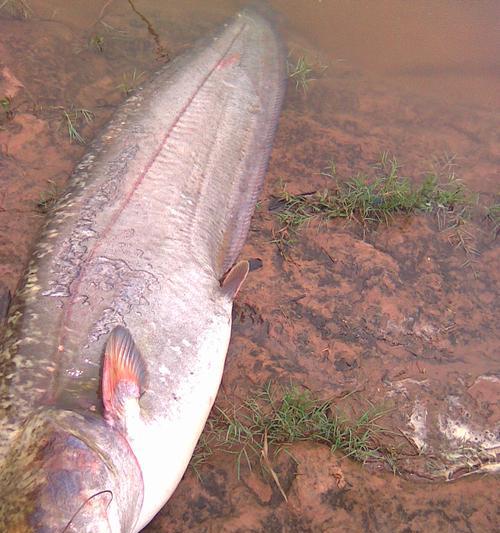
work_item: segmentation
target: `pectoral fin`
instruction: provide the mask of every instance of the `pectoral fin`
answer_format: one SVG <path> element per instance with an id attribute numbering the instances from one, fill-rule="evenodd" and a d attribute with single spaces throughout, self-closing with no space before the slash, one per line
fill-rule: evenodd
<path id="1" fill-rule="evenodd" d="M 139 398 L 144 390 L 147 376 L 146 365 L 133 340 L 132 336 L 128 330 L 121 326 L 117 326 L 111 333 L 105 348 L 102 381 L 102 395 L 105 418 L 112 425 L 118 423 L 124 427 L 127 426 L 127 417 L 132 411 L 137 413 Z"/>
<path id="2" fill-rule="evenodd" d="M 234 299 L 236 296 L 247 276 L 250 268 L 249 261 L 240 261 L 230 269 L 221 282 L 221 286 L 223 293 L 231 299 Z"/>

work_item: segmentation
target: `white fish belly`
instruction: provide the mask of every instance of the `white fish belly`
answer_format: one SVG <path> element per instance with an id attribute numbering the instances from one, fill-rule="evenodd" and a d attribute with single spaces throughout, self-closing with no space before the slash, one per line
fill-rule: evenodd
<path id="1" fill-rule="evenodd" d="M 179 404 L 175 416 L 157 417 L 149 421 L 138 412 L 132 413 L 127 422 L 128 439 L 142 470 L 144 482 L 144 500 L 140 517 L 134 531 L 138 532 L 149 523 L 175 490 L 186 469 L 215 399 L 221 381 L 225 358 L 229 342 L 231 325 L 229 315 L 215 317 L 211 329 L 207 330 L 199 345 L 200 349 L 197 359 L 196 370 L 186 383 L 178 385 Z"/>

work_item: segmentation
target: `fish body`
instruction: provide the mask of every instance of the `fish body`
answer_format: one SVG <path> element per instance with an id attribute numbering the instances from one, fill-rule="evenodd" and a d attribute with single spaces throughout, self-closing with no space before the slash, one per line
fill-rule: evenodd
<path id="1" fill-rule="evenodd" d="M 237 16 L 211 39 L 168 64 L 147 86 L 125 103 L 77 167 L 64 194 L 46 224 L 10 310 L 0 360 L 0 521 L 6 531 L 90 531 L 133 532 L 141 530 L 169 498 L 184 472 L 217 394 L 230 335 L 232 301 L 249 268 L 242 263 L 233 266 L 244 242 L 265 172 L 284 91 L 284 50 L 271 25 L 257 13 L 246 10 Z"/>

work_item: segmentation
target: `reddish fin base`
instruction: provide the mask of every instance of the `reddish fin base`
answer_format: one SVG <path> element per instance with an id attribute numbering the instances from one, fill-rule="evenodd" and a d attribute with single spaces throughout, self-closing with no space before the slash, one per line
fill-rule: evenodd
<path id="1" fill-rule="evenodd" d="M 128 330 L 121 326 L 117 326 L 111 333 L 106 345 L 103 365 L 102 388 L 102 395 L 106 419 L 110 421 L 122 419 L 123 407 L 126 401 L 134 398 L 138 400 L 145 387 L 146 377 L 146 365 L 133 340 L 132 336 Z"/>

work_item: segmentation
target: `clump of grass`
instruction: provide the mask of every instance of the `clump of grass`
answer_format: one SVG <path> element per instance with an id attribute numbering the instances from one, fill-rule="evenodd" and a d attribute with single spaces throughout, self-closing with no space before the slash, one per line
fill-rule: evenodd
<path id="1" fill-rule="evenodd" d="M 462 267 L 470 267 L 475 275 L 477 277 L 477 273 L 474 267 L 474 263 L 477 261 L 477 257 L 481 254 L 476 247 L 476 241 L 475 237 L 465 226 L 465 219 L 459 219 L 450 228 L 452 231 L 448 238 L 449 243 L 454 247 L 462 250 L 465 255 L 465 260 L 462 265 Z"/>
<path id="2" fill-rule="evenodd" d="M 274 457 L 293 443 L 304 441 L 321 443 L 329 446 L 332 452 L 339 451 L 345 455 L 363 463 L 371 459 L 383 460 L 385 453 L 377 438 L 384 430 L 377 423 L 387 412 L 371 405 L 362 413 L 356 416 L 349 416 L 330 400 L 320 400 L 307 391 L 294 386 L 284 387 L 269 384 L 239 407 L 232 409 L 215 408 L 195 451 L 191 464 L 195 469 L 206 460 L 217 449 L 235 455 L 238 478 L 244 463 L 250 470 L 257 461 L 269 472 L 286 499 L 272 466 L 272 461 Z"/>
<path id="3" fill-rule="evenodd" d="M 487 208 L 486 218 L 493 224 L 493 231 L 496 237 L 498 233 L 500 228 L 500 202 Z"/>
<path id="4" fill-rule="evenodd" d="M 328 68 L 324 65 L 317 66 L 312 63 L 304 56 L 299 56 L 295 63 L 290 61 L 287 62 L 287 68 L 288 76 L 295 84 L 296 90 L 302 91 L 305 96 L 311 82 L 316 79 L 317 71 L 321 74 Z"/>
<path id="5" fill-rule="evenodd" d="M 104 44 L 105 40 L 104 36 L 103 36 L 99 34 L 95 34 L 90 38 L 89 43 L 89 47 L 101 53 L 104 51 Z"/>
<path id="6" fill-rule="evenodd" d="M 329 159 L 326 166 L 320 174 L 324 176 L 326 176 L 330 178 L 335 178 L 337 173 L 337 167 L 336 163 L 334 159 Z"/>
<path id="7" fill-rule="evenodd" d="M 462 203 L 459 201 L 454 204 L 454 208 L 451 210 L 443 200 L 439 201 L 434 209 L 437 220 L 439 230 L 448 232 L 448 241 L 451 246 L 461 249 L 465 256 L 465 260 L 461 267 L 470 267 L 476 277 L 477 275 L 474 265 L 480 253 L 476 246 L 476 238 L 472 232 L 472 228 L 469 222 L 470 218 L 470 205 L 467 198 Z M 444 194 L 445 201 L 448 198 L 449 194 Z"/>
<path id="8" fill-rule="evenodd" d="M 447 231 L 449 244 L 464 251 L 465 259 L 462 267 L 470 267 L 477 277 L 474 265 L 479 254 L 476 244 L 476 239 L 470 221 L 473 210 L 474 199 L 451 171 L 446 179 L 439 179 L 437 174 L 429 173 L 420 185 L 414 185 L 409 178 L 400 176 L 397 160 L 384 153 L 377 167 L 382 170 L 382 174 L 373 178 L 359 175 L 344 182 L 337 181 L 335 163 L 331 161 L 321 174 L 335 180 L 333 186 L 329 189 L 302 194 L 291 194 L 284 188 L 277 198 L 279 227 L 273 231 L 272 243 L 276 244 L 281 254 L 285 259 L 289 259 L 288 249 L 295 241 L 300 227 L 313 219 L 328 220 L 339 218 L 354 222 L 362 226 L 364 234 L 368 229 L 376 229 L 379 224 L 388 224 L 396 215 L 408 215 L 415 212 L 431 212 L 436 216 L 439 231 Z M 490 207 L 486 216 L 493 224 L 496 235 L 499 225 L 499 205 Z"/>
<path id="9" fill-rule="evenodd" d="M 5 11 L 15 18 L 26 19 L 30 18 L 33 14 L 33 10 L 29 4 L 26 0 L 5 0 L 2 2 L 0 2 L 0 11 Z"/>
<path id="10" fill-rule="evenodd" d="M 135 68 L 132 73 L 128 74 L 123 74 L 122 81 L 117 87 L 123 94 L 127 96 L 131 94 L 140 84 L 144 80 L 145 76 L 145 72 L 138 72 Z"/>
<path id="11" fill-rule="evenodd" d="M 399 168 L 396 159 L 387 160 L 383 158 L 382 162 L 386 171 L 383 175 L 372 179 L 361 175 L 344 182 L 336 181 L 334 188 L 303 194 L 291 194 L 284 189 L 279 195 L 278 200 L 281 207 L 277 214 L 281 227 L 275 234 L 274 242 L 281 246 L 290 244 L 299 227 L 315 218 L 328 219 L 341 218 L 357 222 L 365 228 L 383 223 L 387 225 L 395 215 L 412 213 L 416 211 L 451 211 L 457 206 L 463 206 L 469 202 L 463 185 L 453 175 L 444 183 L 440 183 L 436 175 L 430 174 L 426 177 L 421 185 L 415 185 L 407 178 L 399 176 Z M 332 162 L 322 174 L 335 179 L 335 166 Z"/>
<path id="12" fill-rule="evenodd" d="M 38 211 L 43 214 L 47 214 L 55 205 L 60 195 L 60 190 L 56 183 L 52 180 L 48 180 L 48 186 L 47 190 L 40 195 L 40 199 L 36 205 Z"/>
<path id="13" fill-rule="evenodd" d="M 84 145 L 86 142 L 85 138 L 80 134 L 79 129 L 83 124 L 88 124 L 93 121 L 95 116 L 93 112 L 87 109 L 72 107 L 68 109 L 61 106 L 53 108 L 61 113 L 61 122 L 66 127 L 70 142 L 76 142 Z"/>
<path id="14" fill-rule="evenodd" d="M 11 105 L 11 99 L 9 96 L 5 96 L 0 99 L 0 106 L 5 113 L 7 113 L 10 111 Z"/>
<path id="15" fill-rule="evenodd" d="M 9 120 L 13 117 L 14 113 L 12 107 L 12 100 L 9 96 L 5 96 L 1 98 L 0 99 L 0 108 L 3 114 L 5 119 Z"/>

